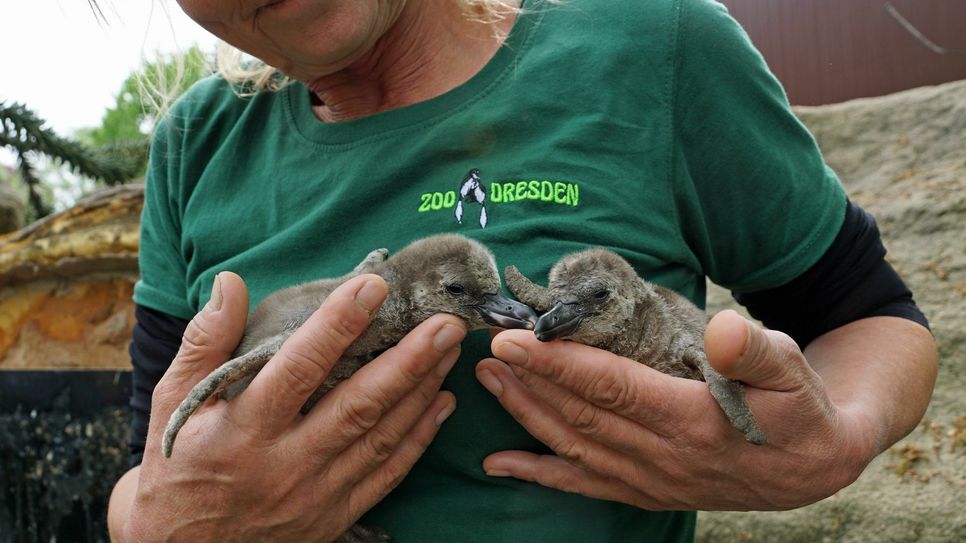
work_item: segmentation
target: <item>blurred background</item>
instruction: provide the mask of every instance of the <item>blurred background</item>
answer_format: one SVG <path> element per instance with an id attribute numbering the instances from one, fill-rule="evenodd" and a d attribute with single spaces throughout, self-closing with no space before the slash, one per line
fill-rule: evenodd
<path id="1" fill-rule="evenodd" d="M 47 0 L 39 2 L 7 2 L 0 10 L 5 48 L 0 75 L 0 542 L 107 541 L 104 516 L 110 488 L 126 468 L 127 398 L 131 388 L 127 345 L 134 320 L 131 294 L 137 275 L 138 230 L 149 136 L 159 114 L 157 95 L 172 97 L 212 71 L 215 40 L 185 17 L 173 1 L 144 2 Z M 854 485 L 812 506 L 781 513 L 700 513 L 698 541 L 851 542 L 966 542 L 966 254 L 966 0 L 724 0 L 784 86 L 797 115 L 811 131 L 852 198 L 876 216 L 892 261 L 908 282 L 931 321 L 941 353 L 939 385 L 922 427 L 875 461 Z M 728 293 L 711 285 L 708 311 L 734 306 Z"/>
<path id="2" fill-rule="evenodd" d="M 966 78 L 966 2 L 951 0 L 851 0 L 838 2 L 830 0 L 723 0 L 724 4 L 745 29 L 785 88 L 792 105 L 818 105 L 835 103 L 860 97 L 880 96 L 911 88 L 942 83 Z"/>

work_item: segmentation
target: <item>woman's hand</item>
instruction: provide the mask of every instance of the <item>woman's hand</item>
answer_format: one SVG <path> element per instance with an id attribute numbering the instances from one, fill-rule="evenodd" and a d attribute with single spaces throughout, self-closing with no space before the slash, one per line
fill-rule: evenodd
<path id="1" fill-rule="evenodd" d="M 185 425 L 170 459 L 161 455 L 161 439 L 167 419 L 195 384 L 229 358 L 243 333 L 247 310 L 247 291 L 239 276 L 224 272 L 217 278 L 211 301 L 188 325 L 180 351 L 154 393 L 146 449 L 124 530 L 124 541 L 332 541 L 399 483 L 436 435 L 439 426 L 456 406 L 452 393 L 438 391 L 443 379 L 457 358 L 466 327 L 458 317 L 435 315 L 322 398 L 304 418 L 299 408 L 320 384 L 347 346 L 363 331 L 388 292 L 381 277 L 363 274 L 339 287 L 263 369 L 242 395 L 228 402 L 207 402 Z"/>
<path id="2" fill-rule="evenodd" d="M 526 429 L 556 452 L 555 456 L 516 451 L 497 452 L 484 460 L 484 468 L 491 476 L 510 476 L 570 492 L 627 503 L 651 510 L 786 509 L 804 505 L 831 495 L 856 479 L 872 458 L 914 427 L 927 405 L 931 383 L 925 358 L 931 354 L 934 379 L 935 353 L 928 331 L 906 320 L 889 318 L 872 326 L 854 323 L 815 341 L 816 356 L 836 379 L 823 380 L 791 339 L 778 332 L 762 330 L 730 310 L 716 316 L 706 330 L 705 345 L 710 362 L 722 375 L 745 382 L 748 403 L 767 436 L 767 446 L 751 446 L 729 423 L 702 382 L 672 377 L 630 360 L 579 344 L 560 341 L 541 343 L 526 331 L 505 331 L 494 338 L 491 349 L 497 358 L 480 361 L 476 376 Z M 889 408 L 895 390 L 904 390 L 903 410 Z M 833 364 L 828 360 L 853 354 L 857 360 Z M 904 374 L 896 368 L 910 368 L 914 362 L 924 369 Z M 870 339 L 877 329 L 893 338 Z M 908 362 L 891 364 L 899 350 Z M 917 348 L 894 344 L 911 340 Z"/>

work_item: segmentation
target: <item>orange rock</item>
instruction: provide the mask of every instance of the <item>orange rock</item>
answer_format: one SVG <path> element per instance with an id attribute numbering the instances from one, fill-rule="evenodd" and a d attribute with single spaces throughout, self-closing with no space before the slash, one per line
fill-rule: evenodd
<path id="1" fill-rule="evenodd" d="M 46 218 L 18 231 L 0 237 L 0 369 L 83 368 L 130 368 L 127 346 L 134 322 L 132 294 L 137 275 L 138 230 L 144 190 L 139 186 L 125 186 L 111 189 L 81 201 L 73 208 Z"/>

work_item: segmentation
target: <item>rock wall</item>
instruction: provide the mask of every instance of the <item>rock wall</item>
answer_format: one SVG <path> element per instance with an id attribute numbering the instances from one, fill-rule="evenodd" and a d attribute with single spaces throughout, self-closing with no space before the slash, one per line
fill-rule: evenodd
<path id="1" fill-rule="evenodd" d="M 0 543 L 47 543 L 52 541 L 107 542 L 106 507 L 112 486 L 127 467 L 126 444 L 129 422 L 126 406 L 130 383 L 128 371 L 72 371 L 81 370 L 130 369 L 127 346 L 134 321 L 131 296 L 137 273 L 138 228 L 143 196 L 142 186 L 125 186 L 105 190 L 80 201 L 75 207 L 0 238 Z"/>
<path id="2" fill-rule="evenodd" d="M 890 259 L 910 286 L 929 320 L 940 348 L 940 370 L 934 397 L 920 428 L 873 462 L 854 484 L 830 498 L 796 511 L 760 513 L 699 513 L 698 542 L 767 542 L 796 543 L 827 542 L 943 542 L 966 541 L 966 330 L 966 100 L 966 80 L 933 87 L 926 87 L 879 98 L 857 100 L 834 105 L 796 109 L 798 115 L 815 135 L 828 163 L 837 171 L 851 198 L 876 216 Z M 709 297 L 709 310 L 714 311 L 732 305 L 729 294 L 715 288 Z"/>
<path id="3" fill-rule="evenodd" d="M 131 296 L 137 275 L 138 230 L 144 187 L 135 185 L 108 189 L 83 200 L 69 210 L 52 216 L 21 230 L 0 237 L 0 369 L 130 368 L 126 348 L 134 322 Z"/>

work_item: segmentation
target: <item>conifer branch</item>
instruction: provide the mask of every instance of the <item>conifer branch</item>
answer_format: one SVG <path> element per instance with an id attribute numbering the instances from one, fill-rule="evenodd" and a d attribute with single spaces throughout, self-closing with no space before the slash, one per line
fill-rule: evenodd
<path id="1" fill-rule="evenodd" d="M 59 136 L 50 129 L 45 127 L 44 122 L 25 106 L 17 103 L 9 104 L 0 101 L 0 123 L 2 127 L 1 143 L 14 148 L 18 155 L 24 156 L 32 152 L 44 154 L 66 165 L 74 172 L 87 177 L 101 180 L 108 184 L 115 184 L 134 178 L 139 172 L 131 171 L 131 165 L 125 161 L 116 161 L 103 152 L 99 154 L 85 146 L 73 140 Z"/>

